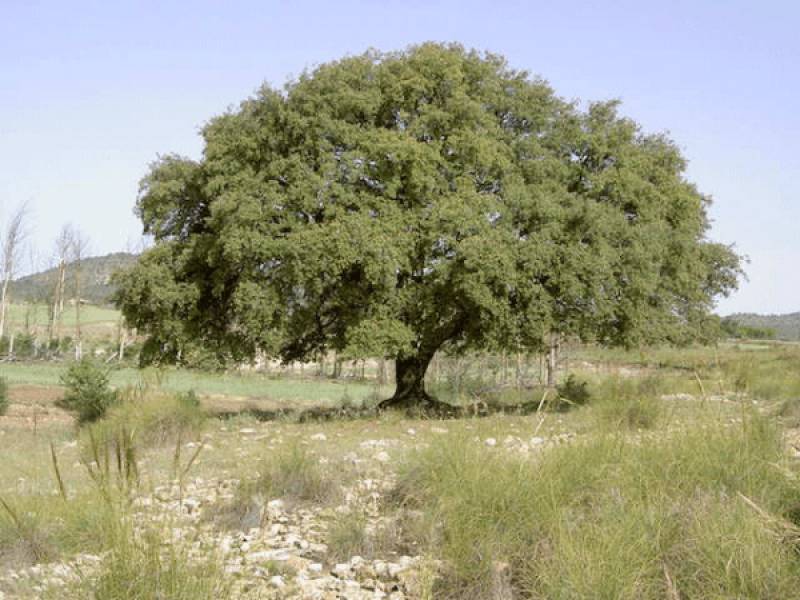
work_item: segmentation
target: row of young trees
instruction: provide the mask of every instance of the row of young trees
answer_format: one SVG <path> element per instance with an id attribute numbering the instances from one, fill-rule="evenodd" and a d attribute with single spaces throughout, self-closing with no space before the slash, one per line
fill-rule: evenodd
<path id="1" fill-rule="evenodd" d="M 61 340 L 64 334 L 63 316 L 70 299 L 75 311 L 74 326 L 71 333 L 76 358 L 81 359 L 83 346 L 81 321 L 82 301 L 82 262 L 88 251 L 88 238 L 80 229 L 72 225 L 65 225 L 60 231 L 55 241 L 52 255 L 49 259 L 49 266 L 55 266 L 55 279 L 46 297 L 38 299 L 48 306 L 48 318 L 46 330 L 46 347 L 51 347 L 54 341 Z M 0 232 L 0 339 L 8 338 L 8 351 L 13 354 L 13 341 L 15 332 L 9 331 L 10 311 L 12 300 L 12 282 L 20 274 L 26 250 L 30 250 L 29 241 L 31 210 L 28 203 L 21 203 L 8 215 Z M 68 281 L 67 274 L 68 265 L 70 277 Z M 34 268 L 41 265 L 32 264 Z"/>

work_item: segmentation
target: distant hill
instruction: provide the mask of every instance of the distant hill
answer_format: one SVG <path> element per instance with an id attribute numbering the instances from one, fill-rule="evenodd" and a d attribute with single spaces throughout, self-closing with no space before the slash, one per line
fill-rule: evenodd
<path id="1" fill-rule="evenodd" d="M 774 330 L 776 339 L 787 340 L 800 340 L 800 312 L 776 315 L 763 315 L 752 313 L 739 313 L 733 314 L 727 317 L 742 325 L 750 327 L 767 328 Z"/>
<path id="2" fill-rule="evenodd" d="M 136 261 L 137 256 L 129 253 L 114 253 L 103 256 L 89 257 L 82 260 L 81 271 L 82 289 L 81 298 L 89 303 L 102 306 L 110 303 L 110 299 L 114 289 L 110 282 L 110 278 L 113 272 L 120 268 L 128 267 Z M 53 268 L 20 278 L 12 282 L 11 286 L 12 302 L 45 302 L 51 297 L 56 284 L 58 273 L 58 268 Z M 72 281 L 74 270 L 74 264 L 68 264 L 66 274 L 66 298 L 74 297 Z"/>

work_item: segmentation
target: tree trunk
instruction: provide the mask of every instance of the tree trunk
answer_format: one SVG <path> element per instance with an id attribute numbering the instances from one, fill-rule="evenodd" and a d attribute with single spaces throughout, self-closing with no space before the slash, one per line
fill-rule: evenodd
<path id="1" fill-rule="evenodd" d="M 5 327 L 7 311 L 8 302 L 8 289 L 10 281 L 7 277 L 3 282 L 2 287 L 2 292 L 0 292 L 0 338 L 5 334 Z"/>
<path id="2" fill-rule="evenodd" d="M 554 334 L 551 338 L 547 359 L 546 368 L 547 379 L 546 382 L 547 387 L 555 387 L 557 383 L 558 360 L 560 347 L 560 338 L 558 335 Z"/>
<path id="3" fill-rule="evenodd" d="M 396 405 L 400 404 L 409 405 L 427 402 L 430 398 L 424 388 L 424 379 L 426 371 L 430 362 L 429 358 L 416 356 L 414 357 L 405 357 L 396 359 L 396 390 L 394 396 L 390 399 L 392 405 Z"/>
<path id="4" fill-rule="evenodd" d="M 381 410 L 388 408 L 399 408 L 420 410 L 424 412 L 433 412 L 441 415 L 452 414 L 456 411 L 451 405 L 438 401 L 426 392 L 424 382 L 426 371 L 435 353 L 430 352 L 411 356 L 398 357 L 395 362 L 395 369 L 396 389 L 393 396 L 381 402 L 377 407 Z"/>

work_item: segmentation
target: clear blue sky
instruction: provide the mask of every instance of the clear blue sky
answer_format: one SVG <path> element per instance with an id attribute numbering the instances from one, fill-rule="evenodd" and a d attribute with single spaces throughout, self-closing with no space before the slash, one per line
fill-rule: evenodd
<path id="1" fill-rule="evenodd" d="M 313 65 L 372 47 L 388 50 L 427 40 L 452 41 L 506 55 L 512 66 L 544 76 L 562 96 L 584 100 L 621 98 L 624 111 L 650 131 L 668 131 L 690 159 L 689 178 L 714 197 L 712 238 L 735 245 L 752 260 L 747 268 L 750 279 L 735 296 L 720 303 L 719 311 L 787 312 L 800 310 L 798 227 L 800 223 L 800 153 L 796 148 L 800 130 L 800 3 L 789 1 L 597 1 L 544 2 L 415 0 L 252 2 L 239 1 L 145 2 L 0 0 L 0 211 L 28 199 L 36 212 L 33 239 L 42 258 L 47 256 L 59 227 L 72 220 L 90 236 L 94 254 L 121 250 L 141 232 L 132 212 L 138 181 L 158 153 L 175 152 L 197 157 L 201 149 L 198 128 L 209 118 L 251 94 L 263 80 L 278 86 Z"/>

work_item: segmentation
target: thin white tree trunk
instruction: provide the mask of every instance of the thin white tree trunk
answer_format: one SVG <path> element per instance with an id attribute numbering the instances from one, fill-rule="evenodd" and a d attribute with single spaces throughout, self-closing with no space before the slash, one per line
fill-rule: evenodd
<path id="1" fill-rule="evenodd" d="M 7 276 L 3 282 L 2 291 L 0 297 L 0 337 L 3 337 L 5 331 L 6 319 L 8 304 L 7 302 L 8 298 L 8 291 L 10 280 Z"/>

